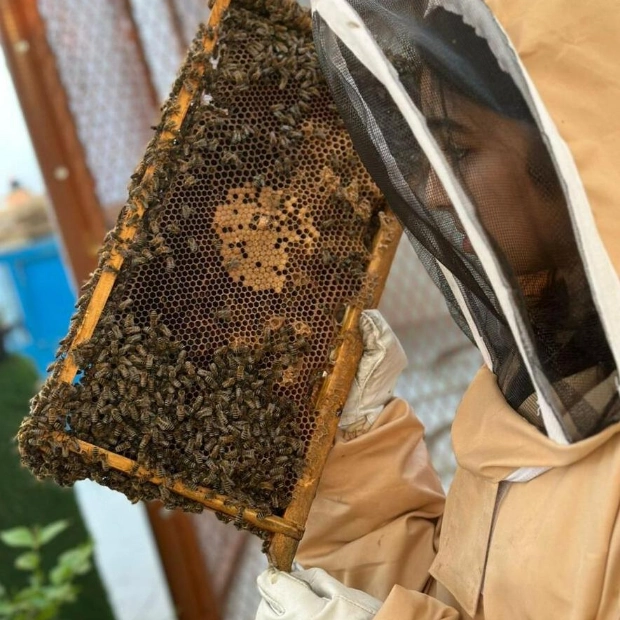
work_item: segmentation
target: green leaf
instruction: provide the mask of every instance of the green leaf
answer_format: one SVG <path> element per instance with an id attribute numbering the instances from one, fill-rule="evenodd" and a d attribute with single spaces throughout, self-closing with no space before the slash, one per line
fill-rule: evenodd
<path id="1" fill-rule="evenodd" d="M 41 612 L 40 612 L 36 619 L 37 620 L 57 620 L 59 616 L 58 615 L 58 611 L 59 605 L 54 605 Z"/>
<path id="2" fill-rule="evenodd" d="M 43 589 L 35 587 L 28 587 L 17 592 L 14 598 L 14 604 L 22 604 L 19 606 L 28 608 L 43 609 L 48 605 L 48 599 Z"/>
<path id="3" fill-rule="evenodd" d="M 46 598 L 50 603 L 59 604 L 73 602 L 77 599 L 77 587 L 71 584 L 66 583 L 58 586 L 47 586 L 44 590 Z"/>
<path id="4" fill-rule="evenodd" d="M 63 584 L 72 580 L 73 574 L 70 568 L 60 563 L 49 571 L 49 580 L 51 584 L 55 586 L 59 586 Z"/>
<path id="5" fill-rule="evenodd" d="M 29 600 L 37 598 L 40 594 L 40 588 L 32 586 L 27 586 L 14 593 L 14 599 L 13 599 L 15 603 Z"/>
<path id="6" fill-rule="evenodd" d="M 11 618 L 13 610 L 13 606 L 10 602 L 6 601 L 0 601 L 0 619 Z"/>
<path id="7" fill-rule="evenodd" d="M 60 556 L 60 562 L 65 565 L 71 568 L 74 574 L 80 575 L 86 573 L 91 567 L 90 559 L 93 551 L 93 545 L 90 541 L 65 552 Z"/>
<path id="8" fill-rule="evenodd" d="M 39 556 L 36 552 L 30 551 L 18 556 L 15 561 L 15 567 L 20 570 L 32 571 L 37 569 L 40 561 Z"/>
<path id="9" fill-rule="evenodd" d="M 59 558 L 57 564 L 50 572 L 50 582 L 57 586 L 63 584 L 72 580 L 74 576 L 87 573 L 91 568 L 91 564 L 90 560 L 93 550 L 93 544 L 88 542 L 65 552 Z"/>
<path id="10" fill-rule="evenodd" d="M 52 523 L 46 526 L 41 529 L 38 535 L 38 540 L 40 545 L 43 545 L 49 542 L 62 532 L 69 526 L 69 522 L 65 520 L 61 520 Z"/>
<path id="11" fill-rule="evenodd" d="M 12 547 L 18 547 L 33 548 L 35 545 L 35 538 L 33 532 L 29 529 L 25 527 L 18 527 L 0 532 L 0 540 L 6 545 Z"/>

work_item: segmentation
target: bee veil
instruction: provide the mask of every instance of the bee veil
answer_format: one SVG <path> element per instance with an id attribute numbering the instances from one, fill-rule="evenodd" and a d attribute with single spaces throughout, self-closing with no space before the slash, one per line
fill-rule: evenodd
<path id="1" fill-rule="evenodd" d="M 313 3 L 314 36 L 322 68 L 358 152 L 399 219 L 426 268 L 443 293 L 454 319 L 480 350 L 508 403 L 517 413 L 561 445 L 586 439 L 620 420 L 617 371 L 620 346 L 618 277 L 596 227 L 592 210 L 607 199 L 600 174 L 597 187 L 592 181 L 592 168 L 574 159 L 587 133 L 610 122 L 610 106 L 598 106 L 595 95 L 573 96 L 585 109 L 566 112 L 572 101 L 565 89 L 589 72 L 605 77 L 604 34 L 578 34 L 585 46 L 556 53 L 552 69 L 537 59 L 537 45 L 561 46 L 565 40 L 560 23 L 575 31 L 581 10 L 558 1 L 544 7 L 510 8 L 510 1 L 446 0 L 419 1 L 318 0 Z M 503 17 L 529 55 L 541 84 L 548 75 L 555 77 L 555 90 L 542 84 L 554 107 L 552 116 L 497 16 Z M 526 21 L 541 30 L 537 39 L 521 28 Z M 617 221 L 607 216 L 604 229 L 618 231 Z M 514 476 L 530 477 L 542 471 L 533 467 Z M 551 15 L 522 17 L 518 10 Z"/>

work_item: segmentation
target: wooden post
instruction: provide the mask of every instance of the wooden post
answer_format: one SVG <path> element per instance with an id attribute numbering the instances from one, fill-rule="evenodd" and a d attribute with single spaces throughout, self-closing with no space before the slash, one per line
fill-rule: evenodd
<path id="1" fill-rule="evenodd" d="M 103 213 L 96 195 L 94 180 L 87 166 L 84 149 L 79 139 L 63 86 L 55 63 L 55 59 L 46 39 L 44 24 L 34 0 L 0 0 L 0 35 L 7 63 L 12 76 L 51 203 L 74 283 L 79 285 L 96 266 L 96 254 L 106 230 Z"/>
<path id="2" fill-rule="evenodd" d="M 161 551 L 164 569 L 175 605 L 179 620 L 221 620 L 220 608 L 224 601 L 217 598 L 213 590 L 205 562 L 200 552 L 200 546 L 190 515 L 177 511 L 167 511 L 160 502 L 148 502 L 147 508 L 153 532 Z"/>

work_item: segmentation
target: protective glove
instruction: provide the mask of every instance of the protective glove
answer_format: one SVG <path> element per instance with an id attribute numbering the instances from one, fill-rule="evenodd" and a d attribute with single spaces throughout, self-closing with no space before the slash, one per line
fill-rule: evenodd
<path id="1" fill-rule="evenodd" d="M 350 439 L 368 430 L 376 420 L 384 407 L 392 398 L 397 379 L 408 363 L 406 355 L 399 341 L 379 311 L 375 310 L 365 310 L 361 315 L 359 324 L 364 346 L 364 350 L 355 379 L 342 412 L 339 425 L 345 439 Z"/>
<path id="2" fill-rule="evenodd" d="M 259 575 L 256 581 L 262 597 L 255 620 L 368 620 L 373 618 L 381 606 L 381 602 L 373 597 L 361 591 L 346 587 L 330 576 L 324 570 L 316 568 L 294 572 L 290 574 L 270 568 Z"/>

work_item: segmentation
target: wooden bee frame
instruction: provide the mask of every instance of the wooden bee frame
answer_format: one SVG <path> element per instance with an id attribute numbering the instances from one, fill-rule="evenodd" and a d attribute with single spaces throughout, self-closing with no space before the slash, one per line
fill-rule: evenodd
<path id="1" fill-rule="evenodd" d="M 265 514 L 259 509 L 232 501 L 230 496 L 195 484 L 189 485 L 179 476 L 171 477 L 130 458 L 77 437 L 71 428 L 70 413 L 62 421 L 53 405 L 55 389 L 70 391 L 81 368 L 95 368 L 96 361 L 84 361 L 83 349 L 88 346 L 101 320 L 131 245 L 139 234 L 145 214 L 161 199 L 161 184 L 170 176 L 161 165 L 174 157 L 180 146 L 184 120 L 203 97 L 204 70 L 212 60 L 220 26 L 229 8 L 230 0 L 216 0 L 202 38 L 196 43 L 165 107 L 162 121 L 142 163 L 133 178 L 129 201 L 122 213 L 116 231 L 110 235 L 101 255 L 100 266 L 92 279 L 48 384 L 48 391 L 34 403 L 34 415 L 24 421 L 19 437 L 23 460 L 41 476 L 52 475 L 64 485 L 74 480 L 52 460 L 73 455 L 95 468 L 123 473 L 142 484 L 152 485 L 197 503 L 254 530 L 270 533 L 267 552 L 271 563 L 282 571 L 290 569 L 327 455 L 333 443 L 340 411 L 346 400 L 362 351 L 358 323 L 361 310 L 377 304 L 402 232 L 395 218 L 384 208 L 374 211 L 374 228 L 365 270 L 354 300 L 343 308 L 340 325 L 330 351 L 330 368 L 313 398 L 313 426 L 291 496 L 282 514 Z M 358 199 L 358 183 L 353 178 L 344 189 L 334 190 L 334 196 L 352 206 L 352 222 L 360 223 L 360 236 L 369 230 L 370 202 Z M 263 179 L 257 179 L 255 189 L 239 190 L 234 196 L 240 205 L 245 192 L 277 202 L 277 208 L 293 211 L 294 201 L 280 193 L 264 189 Z M 257 0 L 259 5 L 274 5 L 300 28 L 310 29 L 309 17 L 287 0 Z M 236 263 L 235 245 L 231 242 L 227 269 L 233 281 L 243 281 Z M 267 207 L 250 224 L 257 228 L 277 225 L 268 221 L 275 207 Z M 319 232 L 308 224 L 299 237 L 300 247 Z M 339 177 L 327 175 L 319 181 L 322 186 L 337 185 Z M 330 265 L 338 259 L 329 250 L 323 250 L 323 264 Z M 213 321 L 229 322 L 228 309 L 217 311 Z M 276 162 L 289 176 L 287 156 L 280 156 Z M 222 154 L 227 164 L 236 165 L 234 150 Z M 198 242 L 192 236 L 186 239 L 191 254 L 197 251 Z M 286 153 L 290 147 L 281 144 L 284 139 L 274 135 L 275 146 Z M 166 254 L 164 272 L 174 268 L 174 259 Z M 233 145 L 245 138 L 241 129 L 232 134 Z M 180 207 L 183 217 L 189 217 L 191 208 L 184 204 Z M 286 121 L 287 135 L 296 136 Z M 222 235 L 233 234 L 222 224 Z M 161 420 L 163 431 L 172 422 Z M 279 273 L 284 269 L 275 264 L 272 271 Z M 151 354 L 147 367 L 157 363 Z M 185 177 L 185 185 L 194 177 L 188 173 Z M 280 89 L 288 80 L 280 77 Z M 263 286 L 256 278 L 255 289 Z M 231 72 L 232 82 L 237 80 L 235 73 Z M 118 304 L 131 304 L 131 298 Z M 104 482 L 106 475 L 98 474 Z"/>

